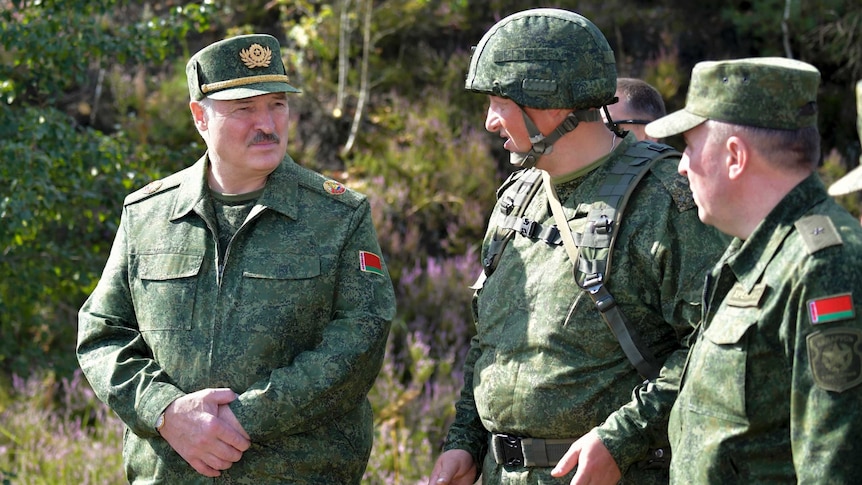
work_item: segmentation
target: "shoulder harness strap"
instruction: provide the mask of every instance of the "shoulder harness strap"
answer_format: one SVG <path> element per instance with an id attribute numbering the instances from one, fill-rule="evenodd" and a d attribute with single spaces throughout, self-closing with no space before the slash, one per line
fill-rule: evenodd
<path id="1" fill-rule="evenodd" d="M 575 279 L 579 286 L 589 294 L 596 307 L 619 342 L 626 356 L 642 377 L 649 380 L 657 378 L 662 367 L 648 347 L 644 345 L 606 287 L 607 279 L 610 269 L 612 250 L 626 204 L 638 183 L 654 164 L 660 160 L 680 154 L 668 146 L 649 143 L 637 143 L 627 149 L 625 156 L 615 163 L 598 192 L 596 201 L 591 204 L 584 233 L 563 235 L 563 240 L 575 267 Z M 555 189 L 546 176 L 546 184 L 557 225 L 561 227 L 569 227 L 555 194 Z"/>
<path id="2" fill-rule="evenodd" d="M 514 175 L 507 180 L 498 192 L 498 198 L 508 186 L 515 184 L 514 196 L 507 196 L 501 201 L 500 209 L 506 216 L 502 224 L 497 227 L 483 262 L 484 276 L 490 276 L 495 270 L 501 255 L 506 245 L 516 232 L 522 233 L 534 230 L 537 224 L 521 217 L 540 186 L 541 171 L 531 168 L 517 173 L 517 179 Z"/>

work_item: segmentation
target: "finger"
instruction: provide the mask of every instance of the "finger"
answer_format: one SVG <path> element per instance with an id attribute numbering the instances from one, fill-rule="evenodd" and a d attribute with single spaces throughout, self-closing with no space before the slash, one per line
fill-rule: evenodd
<path id="1" fill-rule="evenodd" d="M 438 461 L 432 472 L 432 474 L 429 480 L 428 485 L 448 485 L 450 482 L 451 472 L 448 473 L 444 470 L 446 469 L 445 462 Z"/>
<path id="2" fill-rule="evenodd" d="M 232 411 L 229 406 L 229 405 L 219 405 L 219 417 L 225 421 L 228 425 L 236 431 L 240 433 L 245 439 L 250 441 L 250 437 L 239 422 L 235 415 Z"/>
<path id="3" fill-rule="evenodd" d="M 194 460 L 188 463 L 200 474 L 211 478 L 215 478 L 221 475 L 220 471 L 213 468 L 208 465 L 202 460 Z"/>
<path id="4" fill-rule="evenodd" d="M 249 448 L 251 443 L 249 439 L 239 432 L 230 426 L 224 423 L 222 423 L 216 436 L 220 441 L 228 445 L 241 454 Z"/>
<path id="5" fill-rule="evenodd" d="M 561 477 L 567 474 L 577 465 L 579 460 L 580 450 L 572 446 L 561 459 L 550 474 L 555 477 Z"/>
<path id="6" fill-rule="evenodd" d="M 225 470 L 235 463 L 242 459 L 242 452 L 222 441 L 217 441 L 210 446 L 207 450 L 203 451 L 201 458 L 210 466 L 218 470 Z"/>
<path id="7" fill-rule="evenodd" d="M 226 450 L 220 450 L 219 452 L 205 453 L 202 457 L 202 459 L 206 465 L 215 470 L 220 471 L 226 470 L 230 468 L 236 460 L 232 460 L 223 458 L 219 453 Z"/>

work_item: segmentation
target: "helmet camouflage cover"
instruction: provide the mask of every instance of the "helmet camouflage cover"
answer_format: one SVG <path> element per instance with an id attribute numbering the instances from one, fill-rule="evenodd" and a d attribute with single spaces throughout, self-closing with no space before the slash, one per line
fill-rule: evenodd
<path id="1" fill-rule="evenodd" d="M 493 26 L 482 38 L 473 52 L 465 85 L 466 90 L 508 98 L 522 106 L 540 109 L 584 109 L 603 106 L 612 102 L 616 89 L 616 71 L 614 54 L 603 34 L 591 21 L 576 13 L 565 10 L 541 8 L 523 11 L 506 17 Z"/>

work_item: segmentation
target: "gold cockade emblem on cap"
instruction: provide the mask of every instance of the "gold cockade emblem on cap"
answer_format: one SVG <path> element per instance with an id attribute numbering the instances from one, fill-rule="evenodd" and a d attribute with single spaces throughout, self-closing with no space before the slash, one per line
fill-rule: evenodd
<path id="1" fill-rule="evenodd" d="M 272 52 L 270 48 L 261 46 L 261 45 L 255 43 L 248 48 L 244 49 L 240 52 L 240 57 L 243 63 L 249 68 L 264 67 L 268 67 L 272 58 Z"/>

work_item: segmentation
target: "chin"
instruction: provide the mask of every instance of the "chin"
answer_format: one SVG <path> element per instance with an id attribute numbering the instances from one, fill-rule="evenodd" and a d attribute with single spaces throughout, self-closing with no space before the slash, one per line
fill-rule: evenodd
<path id="1" fill-rule="evenodd" d="M 252 163 L 259 165 L 270 165 L 277 166 L 282 161 L 285 156 L 286 152 L 285 150 L 275 150 L 271 151 L 250 154 L 248 160 Z"/>

